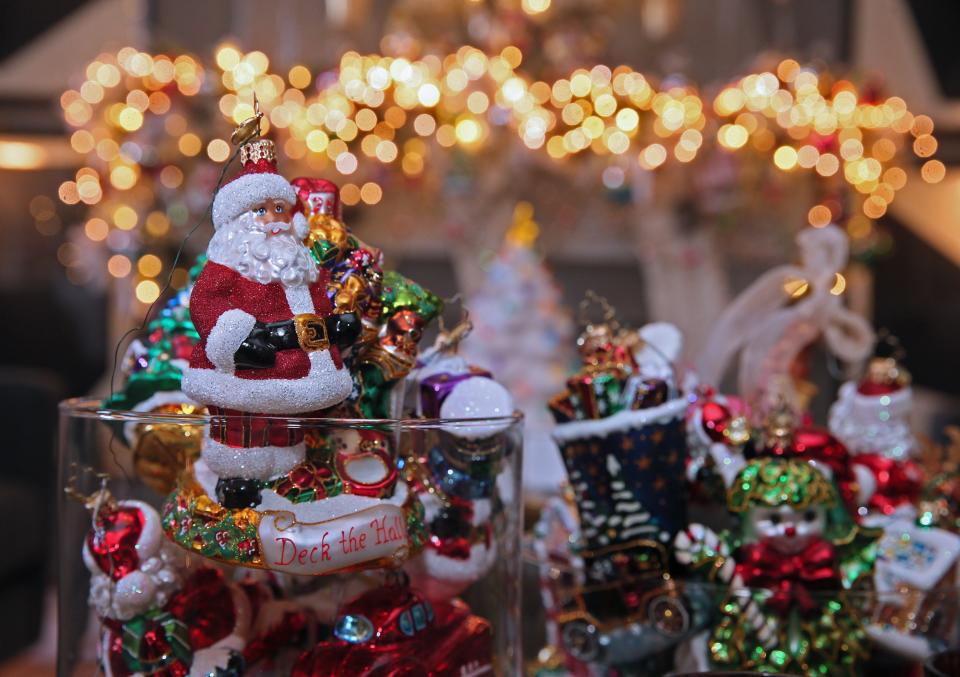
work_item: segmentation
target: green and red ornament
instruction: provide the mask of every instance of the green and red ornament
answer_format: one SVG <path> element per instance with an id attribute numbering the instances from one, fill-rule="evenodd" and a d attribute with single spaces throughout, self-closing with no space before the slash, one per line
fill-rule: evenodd
<path id="1" fill-rule="evenodd" d="M 416 365 L 420 341 L 426 328 L 441 312 L 443 305 L 439 298 L 415 282 L 394 271 L 385 271 L 380 295 L 375 304 L 376 316 L 365 322 L 363 340 L 351 361 L 355 382 L 355 389 L 348 404 L 364 418 L 389 418 L 392 392 Z"/>
<path id="2" fill-rule="evenodd" d="M 204 409 L 183 392 L 181 384 L 182 373 L 199 338 L 190 316 L 189 301 L 192 288 L 207 258 L 201 255 L 190 269 L 186 285 L 175 294 L 148 325 L 144 340 L 134 340 L 125 354 L 121 370 L 124 380 L 121 387 L 104 400 L 103 406 L 112 409 L 169 415 L 200 413 Z M 140 479 L 161 495 L 169 492 L 187 463 L 197 458 L 200 452 L 200 432 L 189 427 L 157 420 L 149 423 L 118 423 L 118 435 L 132 451 L 134 469 Z"/>
<path id="3" fill-rule="evenodd" d="M 749 460 L 733 481 L 727 495 L 727 509 L 740 522 L 735 530 L 718 535 L 702 525 L 692 525 L 675 537 L 674 556 L 694 574 L 718 587 L 718 619 L 705 639 L 706 651 L 690 647 L 685 656 L 708 655 L 708 665 L 696 665 L 701 669 L 738 669 L 809 675 L 852 675 L 870 652 L 866 632 L 867 610 L 860 602 L 862 592 L 871 590 L 880 531 L 859 526 L 831 475 L 831 465 L 800 452 L 781 420 L 772 420 L 756 446 L 770 452 Z"/>
<path id="4" fill-rule="evenodd" d="M 881 353 L 870 360 L 864 375 L 859 381 L 850 381 L 841 386 L 837 400 L 831 408 L 829 421 L 831 430 L 849 450 L 855 463 L 870 471 L 865 480 L 874 489 L 864 507 L 878 520 L 895 516 L 912 518 L 924 481 L 922 469 L 917 462 L 919 447 L 911 425 L 912 393 L 909 374 L 896 355 Z"/>

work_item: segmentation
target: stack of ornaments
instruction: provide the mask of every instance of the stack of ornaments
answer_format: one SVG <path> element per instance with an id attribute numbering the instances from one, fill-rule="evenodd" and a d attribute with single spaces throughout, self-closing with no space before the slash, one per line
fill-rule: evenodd
<path id="1" fill-rule="evenodd" d="M 92 575 L 90 601 L 101 621 L 100 664 L 107 675 L 448 675 L 483 674 L 493 669 L 491 621 L 473 613 L 457 596 L 490 571 L 498 556 L 498 520 L 506 501 L 500 487 L 511 487 L 508 455 L 519 452 L 512 430 L 513 402 L 504 387 L 455 353 L 463 328 L 441 335 L 436 345 L 421 353 L 419 343 L 424 329 L 443 308 L 439 298 L 395 272 L 383 270 L 381 252 L 357 239 L 343 223 L 337 186 L 322 179 L 285 179 L 278 173 L 273 143 L 251 133 L 241 147 L 242 170 L 215 194 L 212 213 L 215 232 L 186 289 L 177 294 L 127 355 L 125 384 L 104 405 L 154 414 L 208 414 L 208 425 L 159 416 L 146 423 L 129 423 L 115 433 L 130 447 L 137 475 L 158 494 L 159 511 L 146 502 L 114 499 L 106 485 L 87 499 L 93 522 L 84 546 L 84 560 Z M 359 420 L 420 417 L 429 423 L 417 434 L 396 434 L 394 427 Z M 461 419 L 458 424 L 429 424 L 437 419 Z M 354 420 L 338 426 L 329 419 Z"/>
<path id="2" fill-rule="evenodd" d="M 547 608 L 550 648 L 540 661 L 543 670 L 557 671 L 564 667 L 574 674 L 602 673 L 612 666 L 642 674 L 659 674 L 669 669 L 668 650 L 688 634 L 700 615 L 697 602 L 672 578 L 671 540 L 687 524 L 685 419 L 688 403 L 673 367 L 683 346 L 679 332 L 672 325 L 654 324 L 635 330 L 619 327 L 608 308 L 603 321 L 587 325 L 577 342 L 582 362 L 578 372 L 568 379 L 566 390 L 551 399 L 549 407 L 557 423 L 553 433 L 569 477 L 569 495 L 549 501 L 535 530 L 535 549 L 540 563 L 541 591 Z"/>
<path id="3" fill-rule="evenodd" d="M 950 642 L 958 630 L 957 570 L 959 555 L 956 458 L 943 468 L 944 452 L 925 462 L 910 423 L 912 388 L 895 341 L 876 342 L 871 327 L 844 307 L 834 281 L 848 260 L 844 232 L 832 226 L 799 233 L 800 264 L 773 269 L 748 288 L 721 316 L 698 367 L 678 377 L 676 332 L 654 325 L 632 333 L 610 323 L 587 326 L 579 342 L 584 365 L 550 407 L 558 423 L 554 432 L 569 474 L 568 492 L 548 505 L 536 529 L 534 548 L 540 567 L 549 643 L 530 668 L 533 675 L 624 675 L 733 670 L 812 675 L 906 674 Z M 853 372 L 861 374 L 841 387 L 826 428 L 815 425 L 807 409 L 813 388 L 803 381 L 812 344 L 820 342 Z M 720 393 L 718 384 L 734 360 L 739 359 L 737 394 Z"/>

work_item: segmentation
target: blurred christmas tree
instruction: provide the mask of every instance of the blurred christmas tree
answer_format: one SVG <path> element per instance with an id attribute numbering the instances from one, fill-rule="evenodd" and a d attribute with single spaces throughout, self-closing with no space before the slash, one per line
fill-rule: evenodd
<path id="1" fill-rule="evenodd" d="M 529 489 L 554 492 L 566 476 L 559 453 L 549 434 L 553 425 L 546 406 L 548 399 L 563 387 L 572 345 L 573 324 L 570 314 L 561 304 L 561 295 L 550 272 L 534 247 L 539 232 L 530 203 L 520 202 L 515 207 L 512 225 L 499 252 L 490 263 L 482 283 L 468 298 L 467 304 L 474 329 L 461 348 L 468 360 L 491 370 L 511 392 L 518 406 L 525 414 L 524 485 Z"/>
<path id="2" fill-rule="evenodd" d="M 121 371 L 126 381 L 104 401 L 104 407 L 143 411 L 151 411 L 168 404 L 179 404 L 191 401 L 181 392 L 181 377 L 195 345 L 199 338 L 190 316 L 189 305 L 190 294 L 206 260 L 206 255 L 200 255 L 189 270 L 187 284 L 176 292 L 166 305 L 150 323 L 144 340 L 138 339 L 131 344 L 124 358 Z"/>

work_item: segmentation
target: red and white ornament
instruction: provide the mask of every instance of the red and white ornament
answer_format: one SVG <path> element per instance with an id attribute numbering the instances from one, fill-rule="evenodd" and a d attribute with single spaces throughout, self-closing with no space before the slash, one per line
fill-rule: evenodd
<path id="1" fill-rule="evenodd" d="M 251 622 L 250 604 L 239 586 L 227 581 L 218 570 L 191 562 L 188 555 L 167 540 L 162 531 L 159 514 L 148 504 L 133 500 L 118 501 L 102 500 L 94 509 L 94 523 L 84 542 L 83 559 L 92 576 L 90 602 L 101 621 L 100 660 L 105 674 L 110 677 L 156 674 L 163 668 L 166 674 L 199 677 L 242 663 L 240 657 L 245 646 Z"/>
<path id="2" fill-rule="evenodd" d="M 892 358 L 875 358 L 871 363 L 866 376 L 858 382 L 849 381 L 841 386 L 837 400 L 829 411 L 829 429 L 849 450 L 862 486 L 869 486 L 872 490 L 863 504 L 877 519 L 900 513 L 908 519 L 913 512 L 913 505 L 918 497 L 923 483 L 923 473 L 913 460 L 918 446 L 911 426 L 912 394 L 907 373 L 900 368 Z"/>
<path id="3" fill-rule="evenodd" d="M 100 617 L 127 620 L 153 607 L 164 605 L 181 584 L 185 563 L 185 554 L 165 538 L 157 512 L 150 505 L 137 501 L 119 501 L 115 506 L 105 505 L 95 514 L 95 521 L 84 542 L 83 559 L 91 574 L 90 602 Z"/>
<path id="4" fill-rule="evenodd" d="M 847 447 L 853 454 L 877 453 L 894 460 L 902 460 L 910 458 L 916 453 L 917 443 L 910 424 L 910 417 L 912 409 L 912 389 L 907 385 L 884 392 L 874 392 L 867 382 L 856 383 L 851 381 L 841 385 L 837 401 L 830 408 L 829 425 L 831 430 Z"/>

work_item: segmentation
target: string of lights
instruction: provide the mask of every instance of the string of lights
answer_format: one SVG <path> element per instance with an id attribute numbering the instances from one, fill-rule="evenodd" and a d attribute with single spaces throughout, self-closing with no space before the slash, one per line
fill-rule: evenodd
<path id="1" fill-rule="evenodd" d="M 692 85 L 669 79 L 661 83 L 626 66 L 579 69 L 553 82 L 535 79 L 521 69 L 524 54 L 512 45 L 493 55 L 467 45 L 446 56 L 427 55 L 417 59 L 347 52 L 335 71 L 314 72 L 300 64 L 283 74 L 272 72 L 268 55 L 227 44 L 219 46 L 209 67 L 191 55 L 152 55 L 129 47 L 100 56 L 86 67 L 82 85 L 61 95 L 64 119 L 72 130 L 70 144 L 85 162 L 73 179 L 60 185 L 58 198 L 66 204 L 88 204 L 91 213 L 83 228 L 87 240 L 105 243 L 112 253 L 105 266 L 114 278 L 134 277 L 137 298 L 146 304 L 157 298 L 162 261 L 149 251 L 148 240 L 168 236 L 208 195 L 217 164 L 227 161 L 231 148 L 223 134 L 252 114 L 255 93 L 265 114 L 263 130 L 272 135 L 285 154 L 317 174 L 339 174 L 344 204 L 377 204 L 384 190 L 377 178 L 386 168 L 414 180 L 429 167 L 430 154 L 456 147 L 467 155 L 510 138 L 560 164 L 582 155 L 602 156 L 618 168 L 653 171 L 669 162 L 690 163 L 707 147 L 729 153 L 753 152 L 783 172 L 804 172 L 833 186 L 842 180 L 858 198 L 859 213 L 852 215 L 828 198 L 810 208 L 808 219 L 813 227 L 846 219 L 852 238 L 882 215 L 908 177 L 901 164 L 908 151 L 923 160 L 922 179 L 934 183 L 944 178 L 945 166 L 933 157 L 937 146 L 930 117 L 913 114 L 900 97 L 886 97 L 787 59 L 770 71 L 752 73 L 720 89 L 712 100 Z M 77 257 L 63 256 L 67 268 Z"/>

